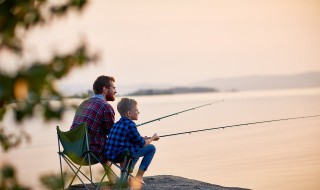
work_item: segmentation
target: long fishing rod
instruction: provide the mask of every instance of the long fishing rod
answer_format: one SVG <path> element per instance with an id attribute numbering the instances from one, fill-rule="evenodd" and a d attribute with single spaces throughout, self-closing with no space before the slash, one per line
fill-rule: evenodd
<path id="1" fill-rule="evenodd" d="M 176 133 L 165 135 L 158 136 L 161 137 L 159 138 L 166 137 L 180 135 L 184 134 L 188 134 L 200 132 L 212 130 L 222 129 L 235 127 L 247 125 L 261 124 L 262 123 L 274 122 L 288 120 L 300 119 L 307 118 L 315 117 L 319 117 L 320 115 L 312 115 L 310 116 L 305 116 L 289 118 L 279 119 L 270 120 L 262 121 L 253 122 L 240 124 L 224 126 L 220 127 L 209 128 L 205 129 L 189 131 L 184 132 Z"/>
<path id="2" fill-rule="evenodd" d="M 138 127 L 152 122 L 159 121 L 162 119 L 173 116 L 177 115 L 184 112 L 190 111 L 203 107 L 211 105 L 217 103 L 224 101 L 225 100 L 220 100 L 218 101 L 202 105 L 188 109 L 178 112 L 171 114 L 158 118 L 152 120 L 136 125 L 136 127 Z"/>

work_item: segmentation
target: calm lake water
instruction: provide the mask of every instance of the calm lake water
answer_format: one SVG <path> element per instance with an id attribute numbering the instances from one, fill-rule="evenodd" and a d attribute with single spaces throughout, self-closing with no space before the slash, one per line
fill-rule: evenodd
<path id="1" fill-rule="evenodd" d="M 161 138 L 158 142 L 154 142 L 157 148 L 157 152 L 152 164 L 145 176 L 160 175 L 175 175 L 229 187 L 240 187 L 265 190 L 274 189 L 285 190 L 320 189 L 320 117 L 260 124 L 225 129 Z M 211 105 L 139 127 L 141 134 L 150 136 L 155 132 L 161 135 L 187 131 L 259 121 L 320 114 L 320 89 L 292 89 L 286 90 L 195 94 L 133 97 L 139 102 L 140 116 L 137 124 L 189 108 L 223 99 L 223 102 Z M 57 151 L 56 124 L 64 130 L 68 130 L 73 118 L 74 110 L 69 110 L 61 121 L 46 123 L 39 119 L 35 119 L 26 122 L 22 125 L 32 136 L 32 142 L 21 146 L 5 154 L 1 152 L 0 163 L 11 161 L 19 170 L 19 178 L 23 183 L 28 184 L 35 189 L 43 189 L 37 181 L 38 175 L 46 173 L 59 173 L 59 161 Z M 9 126 L 15 125 L 9 112 L 4 121 L 4 125 Z M 83 100 L 69 100 L 78 104 Z M 111 104 L 115 107 L 119 98 Z M 118 114 L 115 119 L 120 119 Z"/>

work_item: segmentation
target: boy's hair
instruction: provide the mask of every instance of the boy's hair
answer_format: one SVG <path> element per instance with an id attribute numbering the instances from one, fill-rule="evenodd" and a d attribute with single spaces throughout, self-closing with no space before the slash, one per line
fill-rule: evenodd
<path id="1" fill-rule="evenodd" d="M 105 87 L 109 88 L 111 85 L 111 81 L 114 82 L 115 82 L 115 81 L 114 77 L 101 75 L 101 76 L 98 77 L 94 82 L 93 86 L 93 90 L 95 94 L 101 94 L 103 91 L 103 87 Z"/>
<path id="2" fill-rule="evenodd" d="M 118 103 L 117 105 L 117 109 L 120 115 L 123 116 L 135 106 L 137 105 L 137 101 L 133 99 L 127 98 L 122 98 Z"/>

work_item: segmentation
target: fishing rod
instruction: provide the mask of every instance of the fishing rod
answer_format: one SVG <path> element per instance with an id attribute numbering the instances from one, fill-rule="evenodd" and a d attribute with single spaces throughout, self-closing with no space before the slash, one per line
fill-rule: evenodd
<path id="1" fill-rule="evenodd" d="M 288 120 L 300 119 L 307 118 L 315 117 L 319 117 L 320 115 L 312 115 L 310 116 L 292 117 L 293 118 L 276 119 L 272 120 L 260 121 L 247 123 L 231 125 L 219 127 L 210 128 L 198 130 L 188 131 L 184 132 L 176 133 L 165 135 L 158 136 L 161 138 L 162 137 L 176 136 L 177 135 L 188 134 L 200 132 L 212 130 L 215 130 L 229 128 L 241 126 L 248 125 L 260 124 L 263 123 L 274 122 Z"/>
<path id="2" fill-rule="evenodd" d="M 173 116 L 177 115 L 184 112 L 190 111 L 203 107 L 211 105 L 217 103 L 224 101 L 225 100 L 220 100 L 218 101 L 217 101 L 210 103 L 202 105 L 188 109 L 178 112 L 171 114 L 158 118 L 152 120 L 136 125 L 136 127 L 138 127 L 155 121 L 160 121 L 162 119 Z"/>

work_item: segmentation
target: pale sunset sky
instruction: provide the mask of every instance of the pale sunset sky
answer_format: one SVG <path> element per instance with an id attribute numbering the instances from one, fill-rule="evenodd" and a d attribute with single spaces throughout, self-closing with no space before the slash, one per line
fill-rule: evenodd
<path id="1" fill-rule="evenodd" d="M 100 53 L 100 60 L 95 64 L 75 70 L 61 82 L 65 84 L 72 84 L 77 83 L 86 84 L 90 87 L 96 77 L 102 74 L 114 76 L 118 85 L 127 85 L 143 83 L 159 84 L 164 83 L 183 85 L 213 78 L 223 78 L 253 75 L 291 74 L 314 71 L 320 71 L 320 0 L 315 0 L 91 0 L 82 14 L 70 14 L 62 20 L 57 20 L 47 27 L 34 29 L 26 38 L 26 46 L 30 55 L 45 58 L 51 52 L 64 52 L 78 44 L 80 40 L 85 40 L 92 51 Z"/>

